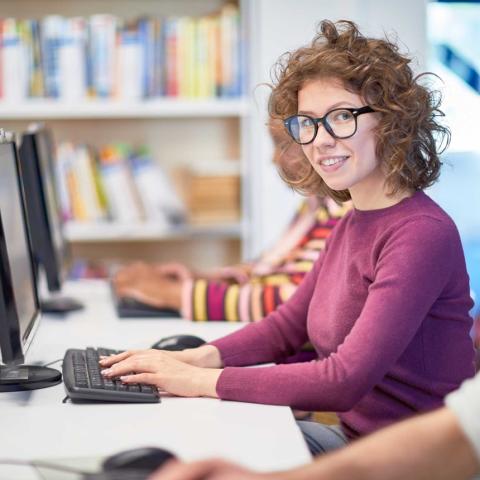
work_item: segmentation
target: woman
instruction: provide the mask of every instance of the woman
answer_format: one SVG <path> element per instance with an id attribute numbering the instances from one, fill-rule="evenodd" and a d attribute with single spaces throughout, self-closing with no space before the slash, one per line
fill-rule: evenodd
<path id="1" fill-rule="evenodd" d="M 339 201 L 352 200 L 354 208 L 341 219 L 327 240 L 325 249 L 291 299 L 263 320 L 204 346 L 174 355 L 153 351 L 127 352 L 101 361 L 106 376 L 120 376 L 124 382 L 145 382 L 181 396 L 209 396 L 232 400 L 285 405 L 304 410 L 331 410 L 339 412 L 341 430 L 307 422 L 300 424 L 311 450 L 316 454 L 345 445 L 347 442 L 414 413 L 440 406 L 445 395 L 458 387 L 464 378 L 474 375 L 472 342 L 469 336 L 472 321 L 468 313 L 472 305 L 464 257 L 457 229 L 448 215 L 422 191 L 438 178 L 440 165 L 436 141 L 448 140 L 448 130 L 436 122 L 441 113 L 435 96 L 413 76 L 408 60 L 390 40 L 365 38 L 353 23 L 323 21 L 313 43 L 282 58 L 270 102 L 271 117 L 282 118 L 293 140 L 303 146 L 303 162 L 285 167 L 282 176 L 299 191 L 327 195 Z M 307 363 L 278 365 L 250 369 L 241 367 L 276 361 L 295 352 L 307 339 L 313 344 L 319 359 Z"/>

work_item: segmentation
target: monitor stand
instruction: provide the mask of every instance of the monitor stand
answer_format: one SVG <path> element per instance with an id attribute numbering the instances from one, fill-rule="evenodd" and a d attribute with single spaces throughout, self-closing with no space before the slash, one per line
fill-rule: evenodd
<path id="1" fill-rule="evenodd" d="M 59 371 L 48 367 L 24 365 L 0 365 L 0 392 L 9 392 L 35 390 L 52 386 L 59 384 L 62 380 L 62 376 Z"/>
<path id="2" fill-rule="evenodd" d="M 40 309 L 42 313 L 49 314 L 65 315 L 71 312 L 80 310 L 84 308 L 84 305 L 75 299 L 71 297 L 61 296 L 54 296 L 49 298 L 40 300 Z"/>

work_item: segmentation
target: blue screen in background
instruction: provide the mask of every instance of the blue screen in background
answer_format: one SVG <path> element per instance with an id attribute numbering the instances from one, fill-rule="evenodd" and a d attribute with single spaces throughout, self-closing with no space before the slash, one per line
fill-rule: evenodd
<path id="1" fill-rule="evenodd" d="M 435 87 L 441 92 L 443 101 L 441 108 L 445 114 L 444 124 L 450 128 L 452 135 L 450 146 L 442 157 L 444 164 L 439 182 L 426 192 L 449 213 L 457 225 L 462 239 L 472 291 L 475 297 L 475 305 L 473 314 L 480 314 L 480 131 L 478 122 L 480 107 L 480 2 L 436 2 L 430 1 L 427 7 L 428 64 L 426 69 L 439 75 L 440 79 L 432 80 Z"/>

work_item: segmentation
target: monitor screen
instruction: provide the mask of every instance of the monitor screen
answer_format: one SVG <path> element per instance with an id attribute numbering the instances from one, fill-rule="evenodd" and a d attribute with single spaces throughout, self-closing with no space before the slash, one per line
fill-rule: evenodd
<path id="1" fill-rule="evenodd" d="M 54 151 L 53 140 L 49 131 L 42 129 L 35 134 L 36 145 L 45 199 L 53 242 L 57 252 L 62 252 L 63 248 L 63 242 L 62 229 L 60 219 L 60 212 L 56 193 L 54 185 Z"/>
<path id="2" fill-rule="evenodd" d="M 31 258 L 29 242 L 24 218 L 23 199 L 18 174 L 18 168 L 15 147 L 10 143 L 0 144 L 0 211 L 7 252 L 12 285 L 18 319 L 21 341 L 25 348 L 35 322 L 39 315 Z"/>

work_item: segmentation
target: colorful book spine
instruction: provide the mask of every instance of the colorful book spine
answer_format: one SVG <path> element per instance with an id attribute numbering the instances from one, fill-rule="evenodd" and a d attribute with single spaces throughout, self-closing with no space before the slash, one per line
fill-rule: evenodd
<path id="1" fill-rule="evenodd" d="M 28 75 L 28 58 L 25 45 L 20 35 L 18 22 L 12 18 L 3 19 L 1 61 L 2 65 L 2 80 L 3 100 L 10 102 L 23 101 L 28 95 L 29 86 Z"/>
<path id="2" fill-rule="evenodd" d="M 58 50 L 58 59 L 59 79 L 58 92 L 60 99 L 68 101 L 81 100 L 87 96 L 86 69 L 86 24 L 83 18 L 79 17 L 64 19 L 64 32 Z"/>
<path id="3" fill-rule="evenodd" d="M 41 31 L 42 43 L 42 49 L 43 67 L 45 90 L 46 96 L 52 98 L 58 98 L 60 95 L 60 79 L 59 50 L 63 40 L 64 24 L 64 18 L 56 15 L 46 16 L 42 21 Z"/>
<path id="4" fill-rule="evenodd" d="M 91 60 L 90 72 L 93 92 L 96 96 L 103 98 L 112 97 L 114 90 L 115 80 L 114 76 L 116 57 L 116 49 L 117 41 L 116 37 L 117 23 L 117 19 L 114 15 L 101 14 L 91 16 L 89 24 L 90 33 L 89 44 L 89 53 Z"/>
<path id="5" fill-rule="evenodd" d="M 118 32 L 116 72 L 116 97 L 125 100 L 135 100 L 143 97 L 145 86 L 145 77 L 144 46 L 139 31 L 135 28 L 126 27 Z"/>

